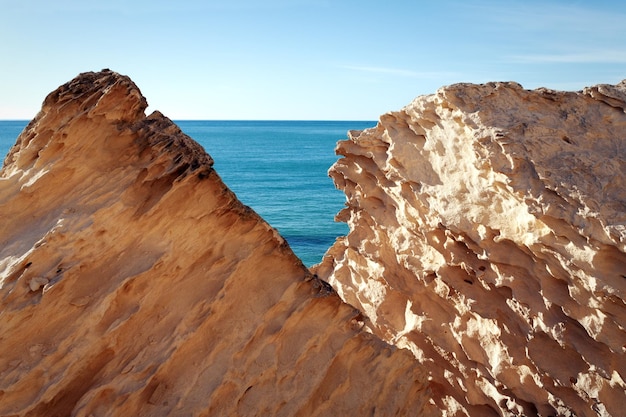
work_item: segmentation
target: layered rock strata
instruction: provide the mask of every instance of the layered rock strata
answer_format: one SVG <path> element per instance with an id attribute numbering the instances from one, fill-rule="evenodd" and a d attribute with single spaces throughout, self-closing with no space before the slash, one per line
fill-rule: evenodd
<path id="1" fill-rule="evenodd" d="M 285 416 L 388 415 L 428 415 L 429 392 L 425 375 L 408 351 L 399 350 L 362 331 L 362 319 L 357 311 L 342 302 L 329 286 L 311 275 L 275 230 L 236 198 L 221 181 L 205 151 L 158 111 L 145 117 L 146 101 L 130 79 L 109 71 L 85 73 L 48 95 L 38 116 L 26 128 L 6 158 L 0 177 L 0 416 L 136 416 L 281 415 Z"/>
<path id="2" fill-rule="evenodd" d="M 337 153 L 343 156 L 329 171 L 337 186 L 347 194 L 347 206 L 337 217 L 349 224 L 350 232 L 330 249 L 316 273 L 330 282 L 344 300 L 360 309 L 369 318 L 368 329 L 389 342 L 411 350 L 422 366 L 430 371 L 433 394 L 444 415 L 532 415 L 623 416 L 626 402 L 626 311 L 624 303 L 626 287 L 626 81 L 616 85 L 602 85 L 575 92 L 560 92 L 544 89 L 529 91 L 514 83 L 460 84 L 442 88 L 436 94 L 419 97 L 402 110 L 383 115 L 375 128 L 351 133 L 349 139 L 338 144 Z"/>

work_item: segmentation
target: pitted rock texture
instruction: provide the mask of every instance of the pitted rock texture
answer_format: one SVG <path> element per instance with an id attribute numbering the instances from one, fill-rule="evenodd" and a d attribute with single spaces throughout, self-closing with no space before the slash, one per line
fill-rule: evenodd
<path id="1" fill-rule="evenodd" d="M 338 144 L 337 153 L 344 156 L 329 171 L 337 186 L 347 194 L 347 206 L 337 217 L 350 226 L 350 233 L 336 242 L 317 269 L 318 276 L 329 281 L 344 300 L 358 308 L 369 318 L 369 331 L 398 346 L 408 348 L 430 373 L 433 396 L 444 415 L 533 415 L 622 416 L 626 402 L 626 311 L 624 303 L 626 287 L 626 83 L 590 87 L 581 92 L 559 92 L 546 89 L 526 90 L 516 83 L 460 84 L 442 88 L 433 95 L 419 97 L 402 110 L 383 115 L 375 128 L 349 134 L 349 139 Z"/>
<path id="2" fill-rule="evenodd" d="M 7 156 L 0 177 L 0 416 L 198 416 L 231 415 L 252 416 L 425 415 L 430 407 L 426 376 L 410 353 L 391 346 L 363 331 L 358 311 L 342 302 L 329 286 L 311 275 L 275 230 L 242 203 L 222 183 L 205 151 L 158 111 L 145 118 L 146 101 L 131 80 L 109 70 L 83 74 L 49 95 L 37 117 L 29 124 Z"/>

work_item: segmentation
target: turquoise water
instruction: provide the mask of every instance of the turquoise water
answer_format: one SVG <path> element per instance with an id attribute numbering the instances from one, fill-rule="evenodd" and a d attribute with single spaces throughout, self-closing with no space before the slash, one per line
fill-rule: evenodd
<path id="1" fill-rule="evenodd" d="M 25 127 L 28 123 L 28 121 L 12 121 L 0 120 L 0 162 L 3 162 L 6 155 L 9 149 L 15 142 L 17 137 L 20 133 Z"/>
<path id="2" fill-rule="evenodd" d="M 251 207 L 280 232 L 303 262 L 308 266 L 318 263 L 337 237 L 348 232 L 346 224 L 333 222 L 335 214 L 344 207 L 345 196 L 336 189 L 327 174 L 328 168 L 338 159 L 333 150 L 337 141 L 345 139 L 348 130 L 359 130 L 376 125 L 374 121 L 176 121 L 177 125 L 188 135 L 200 143 L 215 160 L 215 168 L 224 181 L 237 195 L 242 202 Z M 26 125 L 27 121 L 0 121 L 0 152 L 2 159 L 21 131 Z"/>

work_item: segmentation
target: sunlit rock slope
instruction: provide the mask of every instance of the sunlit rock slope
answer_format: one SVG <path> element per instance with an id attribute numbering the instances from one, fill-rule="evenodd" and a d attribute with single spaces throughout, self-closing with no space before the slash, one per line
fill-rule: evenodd
<path id="1" fill-rule="evenodd" d="M 348 236 L 337 241 L 316 271 L 321 278 L 329 280 L 344 300 L 365 312 L 371 332 L 398 346 L 407 347 L 431 374 L 433 395 L 445 415 L 530 415 L 626 416 L 626 312 L 624 301 L 626 286 L 626 81 L 616 85 L 601 85 L 578 92 L 560 92 L 544 89 L 529 91 L 515 83 L 459 84 L 440 89 L 436 94 L 419 97 L 402 110 L 383 115 L 375 128 L 351 133 L 349 140 L 339 142 L 337 152 L 344 156 L 329 171 L 337 186 L 347 194 L 347 207 L 337 216 L 351 227 Z"/>
<path id="2" fill-rule="evenodd" d="M 228 190 L 213 169 L 211 157 L 158 111 L 145 118 L 146 101 L 129 78 L 107 70 L 97 73 L 85 73 L 51 93 L 10 152 L 0 173 L 0 416 L 268 416 L 426 415 L 430 395 L 424 373 L 408 351 L 396 349 L 362 330 L 362 317 L 323 283 L 311 275 L 276 232 Z"/>

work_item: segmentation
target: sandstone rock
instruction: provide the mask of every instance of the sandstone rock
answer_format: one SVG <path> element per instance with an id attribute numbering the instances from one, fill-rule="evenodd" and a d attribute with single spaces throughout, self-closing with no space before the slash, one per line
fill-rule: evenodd
<path id="1" fill-rule="evenodd" d="M 221 181 L 205 151 L 158 111 L 145 118 L 146 101 L 129 78 L 107 71 L 82 74 L 47 97 L 40 113 L 26 128 L 6 158 L 0 177 L 0 416 L 18 416 L 303 415 L 425 415 L 430 407 L 426 376 L 409 353 L 386 344 L 361 329 L 358 312 L 341 301 L 326 285 L 310 274 L 275 230 L 236 198 Z"/>
<path id="2" fill-rule="evenodd" d="M 626 285 L 626 81 L 614 86 L 596 86 L 577 93 L 546 90 L 529 91 L 514 83 L 460 84 L 442 88 L 433 95 L 419 97 L 402 110 L 383 115 L 375 128 L 349 134 L 349 139 L 338 144 L 337 153 L 344 156 L 330 169 L 330 175 L 347 197 L 347 206 L 337 217 L 349 224 L 350 232 L 330 249 L 316 272 L 334 286 L 342 298 L 367 314 L 369 331 L 400 347 L 408 348 L 430 373 L 432 394 L 443 415 L 535 415 L 622 416 L 626 402 L 626 311 L 624 304 Z"/>

